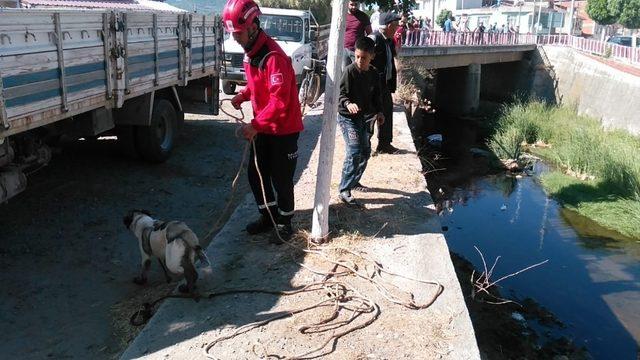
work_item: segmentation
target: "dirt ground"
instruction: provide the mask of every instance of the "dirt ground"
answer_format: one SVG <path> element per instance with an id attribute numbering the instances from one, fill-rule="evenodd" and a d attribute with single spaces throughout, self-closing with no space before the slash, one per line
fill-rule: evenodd
<path id="1" fill-rule="evenodd" d="M 222 211 L 229 196 L 230 185 L 240 163 L 244 142 L 234 137 L 236 125 L 222 117 L 206 115 L 207 105 L 191 107 L 174 153 L 166 164 L 152 165 L 120 156 L 115 140 L 83 141 L 65 144 L 55 151 L 51 164 L 30 176 L 27 190 L 0 207 L 2 234 L 0 238 L 0 277 L 3 287 L 0 304 L 0 330 L 3 334 L 0 349 L 3 358 L 37 359 L 52 358 L 107 359 L 119 355 L 134 334 L 118 325 L 142 299 L 151 297 L 175 286 L 164 284 L 157 263 L 153 263 L 149 286 L 141 287 L 131 283 L 139 268 L 139 253 L 136 239 L 123 226 L 122 217 L 128 210 L 137 208 L 148 209 L 160 218 L 185 220 L 200 236 L 210 231 Z M 236 203 L 245 195 L 249 187 L 244 180 L 237 192 Z"/>
<path id="2" fill-rule="evenodd" d="M 363 208 L 348 207 L 336 198 L 344 154 L 344 142 L 339 131 L 336 135 L 329 208 L 330 240 L 325 246 L 362 251 L 393 273 L 401 274 L 405 278 L 382 274 L 377 279 L 404 302 L 410 298 L 403 290 L 412 292 L 417 304 L 425 304 L 435 296 L 435 302 L 426 308 L 412 309 L 391 303 L 374 285 L 353 275 L 337 276 L 331 280 L 342 281 L 379 306 L 380 314 L 372 318 L 374 312 L 358 312 L 358 301 L 345 306 L 332 321 L 333 308 L 319 307 L 300 312 L 295 311 L 325 299 L 329 293 L 326 289 L 287 296 L 246 293 L 215 297 L 195 303 L 189 300 L 168 300 L 158 310 L 144 329 L 123 355 L 123 359 L 204 359 L 203 350 L 217 338 L 231 336 L 212 348 L 209 354 L 218 359 L 237 359 L 280 358 L 302 354 L 316 348 L 323 359 L 474 359 L 479 357 L 470 321 L 440 227 L 429 200 L 404 118 L 397 119 L 395 145 L 402 150 L 397 155 L 381 155 L 371 158 L 362 182 L 371 188 L 369 192 L 356 194 Z M 268 245 L 269 235 L 249 236 L 243 231 L 245 220 L 256 206 L 249 195 L 207 250 L 213 269 L 200 280 L 199 290 L 203 295 L 233 289 L 285 290 L 324 280 L 323 272 L 332 272 L 333 263 L 320 256 L 282 246 Z M 303 244 L 304 234 L 310 232 L 319 157 L 318 139 L 322 117 L 309 113 L 299 143 L 298 171 L 296 177 L 296 213 L 294 224 L 300 231 L 296 243 Z M 372 263 L 357 258 L 339 249 L 321 251 L 334 261 L 352 261 L 361 272 L 373 271 Z M 245 332 L 249 324 L 281 313 L 285 318 Z M 328 319 L 327 331 L 315 330 L 302 333 L 301 328 Z M 406 277 L 440 282 L 445 290 L 438 296 L 438 285 L 417 282 Z M 321 346 L 331 335 L 347 331 L 337 342 Z M 241 334 L 232 336 L 237 329 Z"/>

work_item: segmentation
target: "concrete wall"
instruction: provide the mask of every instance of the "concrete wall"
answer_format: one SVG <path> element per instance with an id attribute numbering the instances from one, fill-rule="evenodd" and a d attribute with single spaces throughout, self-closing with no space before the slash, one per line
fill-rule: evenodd
<path id="1" fill-rule="evenodd" d="M 600 119 L 605 127 L 625 129 L 640 136 L 640 77 L 617 69 L 571 49 L 551 46 L 544 46 L 532 60 L 534 72 L 532 91 L 535 96 L 555 102 L 567 105 L 575 105 L 580 113 Z"/>

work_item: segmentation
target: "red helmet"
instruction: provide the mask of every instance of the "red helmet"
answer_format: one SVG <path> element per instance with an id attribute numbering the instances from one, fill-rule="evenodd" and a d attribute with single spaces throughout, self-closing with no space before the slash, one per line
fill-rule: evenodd
<path id="1" fill-rule="evenodd" d="M 223 10 L 222 19 L 226 31 L 231 33 L 243 31 L 245 29 L 261 14 L 259 7 L 253 0 L 228 0 Z"/>

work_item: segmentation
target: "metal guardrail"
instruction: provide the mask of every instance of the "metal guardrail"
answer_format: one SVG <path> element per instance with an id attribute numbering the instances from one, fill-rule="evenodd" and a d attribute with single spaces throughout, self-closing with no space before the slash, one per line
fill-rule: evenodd
<path id="1" fill-rule="evenodd" d="M 435 31 L 415 30 L 407 33 L 403 40 L 403 47 L 459 46 L 493 46 L 516 45 L 553 45 L 570 47 L 577 50 L 601 56 L 623 60 L 635 64 L 640 64 L 640 48 L 634 48 L 596 40 L 566 35 L 541 35 L 506 33 L 447 32 Z"/>
<path id="2" fill-rule="evenodd" d="M 459 32 L 448 32 L 416 30 L 407 33 L 403 41 L 402 46 L 407 47 L 436 46 L 474 46 L 485 45 L 489 46 L 506 45 L 511 45 L 536 44 L 536 36 L 532 35 L 509 33 L 489 33 Z"/>
<path id="3" fill-rule="evenodd" d="M 633 64 L 640 64 L 640 48 L 634 48 L 611 43 L 604 42 L 597 40 L 589 39 L 566 35 L 546 35 L 544 36 L 539 36 L 537 44 L 542 45 L 547 45 L 566 46 L 578 50 L 605 57 L 608 57 L 627 61 Z"/>

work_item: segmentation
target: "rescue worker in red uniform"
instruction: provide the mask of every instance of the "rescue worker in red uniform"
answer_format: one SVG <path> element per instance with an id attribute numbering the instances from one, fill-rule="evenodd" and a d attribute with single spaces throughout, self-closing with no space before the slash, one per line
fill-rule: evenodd
<path id="1" fill-rule="evenodd" d="M 260 27 L 260 9 L 253 0 L 228 0 L 224 8 L 222 17 L 225 29 L 245 50 L 244 68 L 248 85 L 232 99 L 233 106 L 238 109 L 244 101 L 251 101 L 254 117 L 251 123 L 242 126 L 242 134 L 248 140 L 254 140 L 256 151 L 251 148 L 248 175 L 250 185 L 261 215 L 259 219 L 246 225 L 246 229 L 249 234 L 255 234 L 271 231 L 273 227 L 267 208 L 276 220 L 277 226 L 270 242 L 281 243 L 277 233 L 285 240 L 289 239 L 293 232 L 291 221 L 294 214 L 294 184 L 293 180 L 298 154 L 297 140 L 303 128 L 301 109 L 298 99 L 296 79 L 290 59 L 276 42 L 267 35 Z M 262 185 L 255 165 L 255 156 L 263 179 Z"/>

